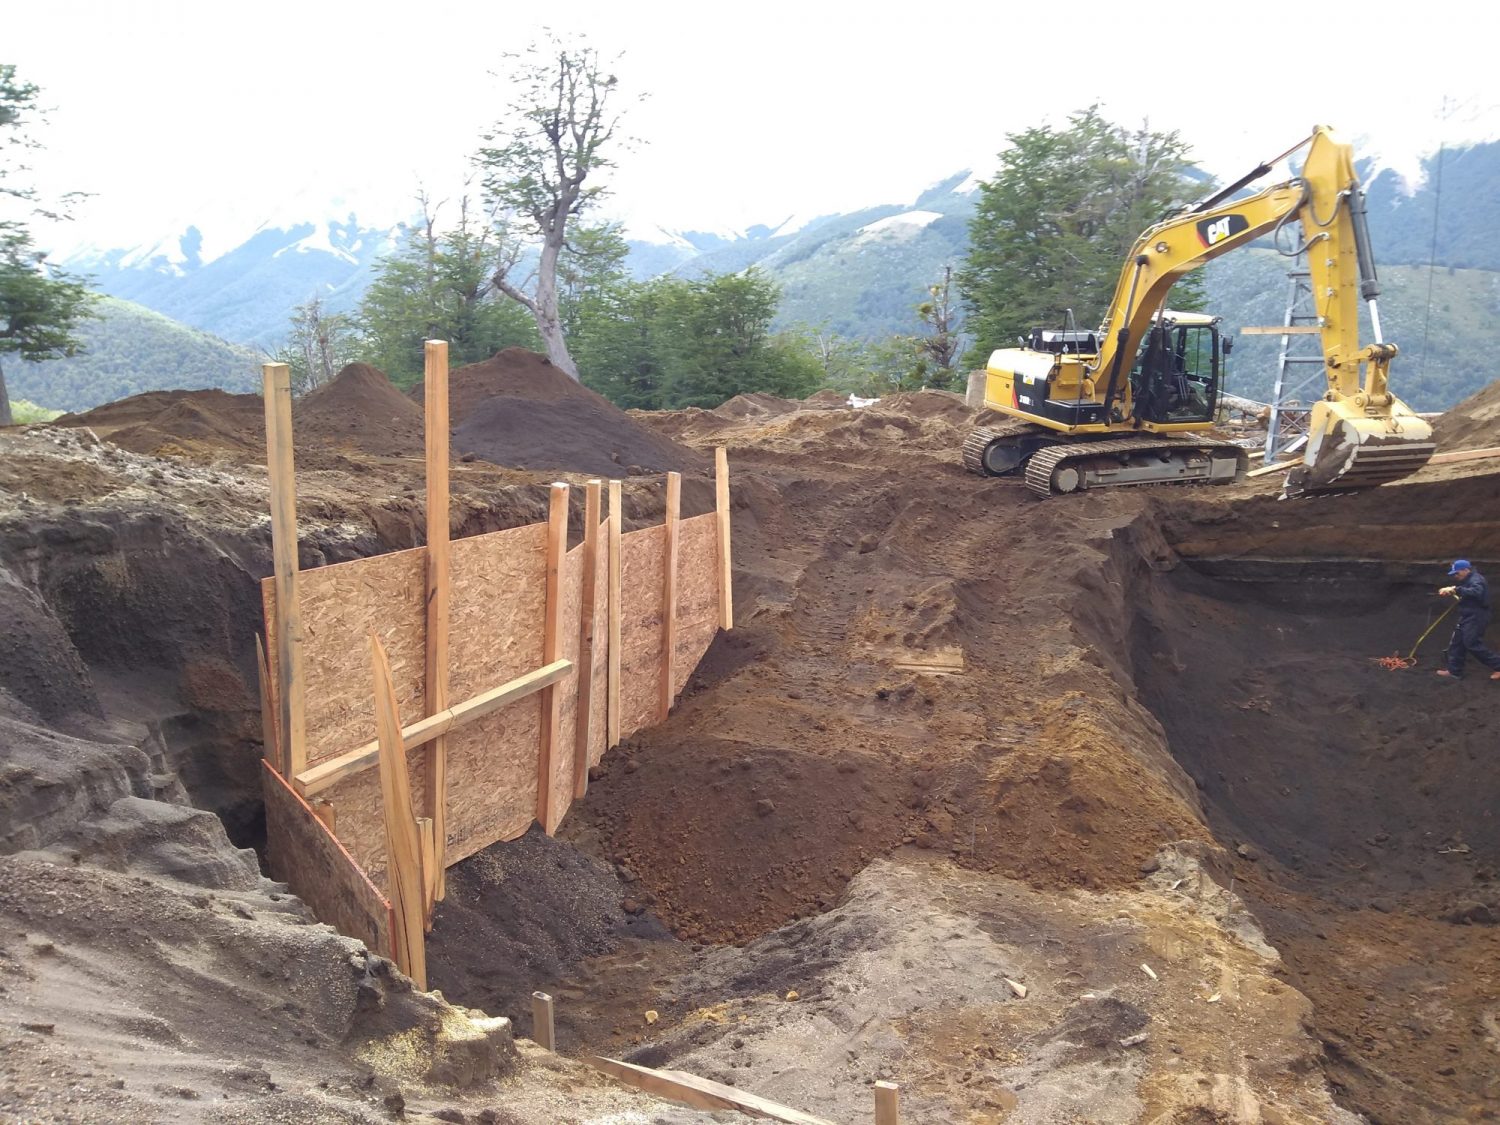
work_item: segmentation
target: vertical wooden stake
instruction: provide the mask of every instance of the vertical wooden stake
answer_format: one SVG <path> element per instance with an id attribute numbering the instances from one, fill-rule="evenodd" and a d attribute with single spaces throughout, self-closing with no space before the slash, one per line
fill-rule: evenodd
<path id="1" fill-rule="evenodd" d="M 444 341 L 427 340 L 424 348 L 426 513 L 426 663 L 424 717 L 435 715 L 448 707 L 449 571 L 449 542 L 450 520 L 449 475 L 448 344 Z M 447 781 L 447 737 L 439 735 L 426 749 L 426 810 L 432 822 L 435 847 L 433 858 L 434 877 L 426 880 L 430 896 L 427 913 L 430 917 L 430 901 L 445 897 L 445 873 Z"/>
<path id="2" fill-rule="evenodd" d="M 726 448 L 720 445 L 715 452 L 715 481 L 718 543 L 720 627 L 725 630 L 733 629 L 732 564 L 730 509 L 729 474 Z"/>
<path id="3" fill-rule="evenodd" d="M 677 584 L 681 473 L 669 472 L 667 476 L 664 529 L 663 649 L 660 682 L 659 720 L 666 720 L 675 695 L 674 671 L 676 648 Z"/>
<path id="4" fill-rule="evenodd" d="M 610 513 L 608 530 L 609 538 L 608 626 L 607 707 L 608 726 L 606 746 L 611 749 L 619 743 L 621 735 L 621 660 L 622 590 L 621 578 L 623 522 L 622 499 L 622 486 L 620 480 L 610 480 L 608 487 Z"/>
<path id="5" fill-rule="evenodd" d="M 397 704 L 387 657 L 377 635 L 370 633 L 377 731 L 380 748 L 379 769 L 387 855 L 387 886 L 396 921 L 395 942 L 398 966 L 425 992 L 426 978 L 424 925 L 425 899 L 421 873 L 421 849 L 418 828 L 412 809 L 409 780 Z"/>
<path id="6" fill-rule="evenodd" d="M 597 604 L 598 569 L 600 543 L 599 524 L 601 505 L 602 481 L 589 480 L 586 487 L 581 608 L 580 612 L 576 735 L 574 753 L 574 796 L 579 799 L 587 795 L 590 736 L 593 707 L 593 668 L 594 632 Z"/>
<path id="7" fill-rule="evenodd" d="M 277 724 L 270 692 L 270 678 L 264 645 L 258 632 L 255 636 L 257 660 L 257 672 L 261 709 L 261 719 L 263 743 L 263 757 L 279 772 L 286 767 L 281 755 Z"/>
<path id="8" fill-rule="evenodd" d="M 533 1041 L 546 1050 L 555 1051 L 554 1000 L 549 994 L 538 991 L 532 994 L 533 1034 Z"/>
<path id="9" fill-rule="evenodd" d="M 899 1125 L 900 1120 L 899 1099 L 899 1085 L 886 1081 L 876 1081 L 875 1086 L 875 1115 L 876 1125 Z"/>
<path id="10" fill-rule="evenodd" d="M 436 886 L 436 855 L 434 823 L 431 817 L 416 817 L 415 821 L 418 836 L 420 867 L 420 880 L 422 888 L 422 916 L 424 933 L 432 932 L 433 910 Z"/>
<path id="11" fill-rule="evenodd" d="M 298 599 L 298 548 L 291 406 L 290 371 L 286 364 L 263 364 L 263 390 L 267 438 L 267 458 L 271 507 L 279 681 L 277 695 L 280 704 L 279 741 L 283 777 L 289 779 L 306 769 L 305 710 L 305 682 L 303 672 L 303 630 Z"/>
<path id="12" fill-rule="evenodd" d="M 567 539 L 569 485 L 558 482 L 551 485 L 547 539 L 546 568 L 546 601 L 543 644 L 543 664 L 550 663 L 560 658 L 562 627 L 562 571 Z M 544 689 L 541 698 L 542 707 L 536 818 L 549 836 L 555 829 L 555 812 L 552 799 L 552 771 L 555 756 L 567 752 L 560 744 L 561 696 L 555 684 Z"/>

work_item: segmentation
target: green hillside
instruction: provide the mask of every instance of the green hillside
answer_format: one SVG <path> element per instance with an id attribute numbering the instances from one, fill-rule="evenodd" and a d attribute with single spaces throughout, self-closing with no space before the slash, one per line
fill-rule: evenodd
<path id="1" fill-rule="evenodd" d="M 79 411 L 148 390 L 217 388 L 236 393 L 258 389 L 260 356 L 251 349 L 229 343 L 130 302 L 104 296 L 95 308 L 100 317 L 84 322 L 78 333 L 86 347 L 77 357 L 30 363 L 11 359 L 5 363 L 5 376 L 12 395 L 51 409 Z"/>

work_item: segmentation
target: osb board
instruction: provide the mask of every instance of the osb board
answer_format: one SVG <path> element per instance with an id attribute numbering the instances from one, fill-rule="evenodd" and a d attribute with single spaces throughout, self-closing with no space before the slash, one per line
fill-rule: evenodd
<path id="1" fill-rule="evenodd" d="M 601 760 L 607 748 L 608 727 L 609 555 L 609 540 L 606 523 L 600 527 L 599 560 L 596 573 L 596 609 L 594 621 L 592 658 L 593 670 L 591 701 L 592 716 L 588 752 L 588 763 L 592 766 Z"/>
<path id="2" fill-rule="evenodd" d="M 304 633 L 303 658 L 306 705 L 307 766 L 312 766 L 375 740 L 370 632 L 379 636 L 389 659 L 403 726 L 424 718 L 425 664 L 425 548 L 417 548 L 299 572 L 298 594 Z M 274 578 L 263 580 L 269 670 L 273 683 L 280 684 L 276 642 Z"/>
<path id="3" fill-rule="evenodd" d="M 717 514 L 710 513 L 681 521 L 679 528 L 679 549 L 677 587 L 677 629 L 674 659 L 674 687 L 680 693 L 718 631 L 719 615 Z"/>
<path id="4" fill-rule="evenodd" d="M 332 805 L 335 815 L 334 831 L 339 840 L 382 893 L 389 893 L 386 871 L 387 867 L 383 801 L 378 768 L 372 767 L 340 780 L 319 793 L 318 797 Z M 407 753 L 407 768 L 414 815 L 426 815 L 425 756 L 421 749 Z M 450 794 L 453 777 L 450 771 Z"/>
<path id="5" fill-rule="evenodd" d="M 457 703 L 542 667 L 545 605 L 546 524 L 535 524 L 454 541 L 450 547 L 451 576 L 449 661 L 450 700 Z M 541 732 L 541 693 L 533 694 L 456 731 L 448 737 L 447 863 L 451 865 L 497 841 L 513 839 L 525 833 L 534 820 L 537 794 L 537 765 Z"/>
<path id="6" fill-rule="evenodd" d="M 621 543 L 621 641 L 620 732 L 622 739 L 657 722 L 660 698 L 665 529 L 660 525 L 624 534 Z"/>
<path id="7" fill-rule="evenodd" d="M 549 831 L 562 821 L 573 799 L 574 783 L 574 760 L 578 713 L 578 676 L 574 673 L 554 686 L 560 701 L 560 719 L 557 744 L 551 756 L 551 823 L 545 826 Z M 562 571 L 560 628 L 561 632 L 560 656 L 578 665 L 580 651 L 580 627 L 582 606 L 583 546 L 579 544 L 566 554 Z"/>
<path id="8" fill-rule="evenodd" d="M 393 956 L 394 920 L 390 906 L 336 838 L 273 768 L 264 761 L 263 790 L 265 799 L 268 861 L 274 877 L 286 883 L 320 921 L 333 926 L 342 934 L 363 941 L 369 949 L 387 957 Z"/>

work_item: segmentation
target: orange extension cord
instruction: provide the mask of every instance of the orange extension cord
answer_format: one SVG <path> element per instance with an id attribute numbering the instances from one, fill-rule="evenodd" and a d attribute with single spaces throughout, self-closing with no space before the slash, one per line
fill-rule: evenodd
<path id="1" fill-rule="evenodd" d="M 1434 621 L 1427 628 L 1417 640 L 1410 652 L 1404 657 L 1398 653 L 1390 656 L 1375 658 L 1375 662 L 1388 670 L 1398 670 L 1411 668 L 1417 664 L 1417 652 L 1423 642 L 1432 632 L 1456 607 L 1459 602 L 1455 601 Z"/>

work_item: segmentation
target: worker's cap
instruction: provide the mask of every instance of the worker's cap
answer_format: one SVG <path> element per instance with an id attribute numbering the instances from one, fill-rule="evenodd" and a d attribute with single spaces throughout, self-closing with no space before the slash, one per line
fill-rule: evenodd
<path id="1" fill-rule="evenodd" d="M 1465 559 L 1457 559 L 1452 564 L 1448 576 L 1452 577 L 1460 571 L 1472 569 L 1469 561 Z"/>

